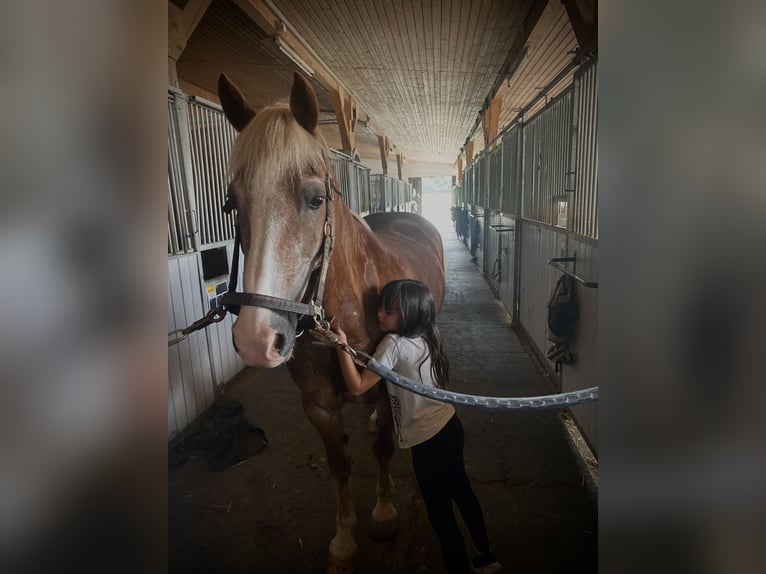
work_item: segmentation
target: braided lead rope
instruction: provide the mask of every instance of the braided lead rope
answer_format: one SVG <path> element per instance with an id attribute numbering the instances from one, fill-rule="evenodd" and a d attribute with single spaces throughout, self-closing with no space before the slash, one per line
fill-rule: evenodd
<path id="1" fill-rule="evenodd" d="M 527 411 L 560 408 L 594 401 L 598 399 L 598 387 L 591 388 L 559 394 L 527 397 L 487 397 L 453 392 L 426 386 L 401 375 L 385 367 L 373 358 L 369 358 L 366 368 L 392 383 L 411 392 L 439 401 L 453 404 L 497 410 Z"/>
<path id="2" fill-rule="evenodd" d="M 342 343 L 333 331 L 316 328 L 318 332 L 333 345 L 349 354 L 357 365 L 365 367 L 381 377 L 395 385 L 414 393 L 431 399 L 456 405 L 460 405 L 497 410 L 532 411 L 560 408 L 596 401 L 598 397 L 598 386 L 585 389 L 552 395 L 521 397 L 489 397 L 466 394 L 439 389 L 423 385 L 399 374 L 385 367 L 372 357 L 351 347 L 346 343 Z M 367 362 L 360 359 L 361 355 Z"/>

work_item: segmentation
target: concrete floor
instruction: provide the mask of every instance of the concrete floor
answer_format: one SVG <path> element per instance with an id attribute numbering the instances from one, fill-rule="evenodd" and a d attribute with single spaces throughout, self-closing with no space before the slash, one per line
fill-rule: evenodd
<path id="1" fill-rule="evenodd" d="M 248 420 L 266 431 L 271 446 L 240 465 L 219 473 L 210 472 L 201 458 L 169 471 L 169 571 L 182 573 L 201 572 L 315 573 L 326 571 L 327 545 L 334 534 L 335 496 L 320 440 L 302 414 L 298 393 L 284 368 L 269 370 L 247 369 L 229 385 L 227 393 L 244 402 Z M 597 571 L 597 505 L 594 491 L 558 412 L 512 413 L 457 407 L 466 432 L 465 459 L 469 476 L 484 508 L 490 538 L 506 573 L 589 573 Z M 551 392 L 511 328 L 508 315 L 493 295 L 464 245 L 446 228 L 443 233 L 447 268 L 447 295 L 440 322 L 451 366 L 451 389 L 481 395 L 506 396 L 542 395 Z M 401 526 L 396 538 L 384 542 L 372 541 L 366 533 L 369 514 L 374 504 L 375 466 L 366 425 L 369 410 L 347 404 L 343 417 L 350 439 L 348 449 L 353 459 L 352 491 L 357 512 L 358 574 L 444 572 L 436 539 L 431 530 L 412 474 L 409 451 L 396 451 L 392 467 Z"/>

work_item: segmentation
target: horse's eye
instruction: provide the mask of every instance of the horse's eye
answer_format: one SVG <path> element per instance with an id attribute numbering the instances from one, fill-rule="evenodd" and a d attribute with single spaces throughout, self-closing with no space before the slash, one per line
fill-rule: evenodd
<path id="1" fill-rule="evenodd" d="M 322 205 L 324 201 L 324 196 L 321 195 L 317 195 L 311 198 L 309 205 L 311 209 L 319 209 Z"/>

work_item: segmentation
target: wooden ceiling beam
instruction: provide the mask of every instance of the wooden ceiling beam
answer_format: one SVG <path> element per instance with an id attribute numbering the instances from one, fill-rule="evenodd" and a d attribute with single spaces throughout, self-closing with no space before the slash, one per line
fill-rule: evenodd
<path id="1" fill-rule="evenodd" d="M 343 150 L 344 153 L 351 154 L 355 146 L 355 137 L 358 118 L 358 111 L 356 103 L 340 86 L 332 92 L 333 103 L 339 128 Z"/>
<path id="2" fill-rule="evenodd" d="M 382 167 L 382 172 L 384 175 L 388 175 L 387 166 L 387 161 L 388 155 L 390 151 L 390 144 L 388 138 L 385 136 L 378 135 L 378 140 L 380 152 Z"/>
<path id="3" fill-rule="evenodd" d="M 597 41 L 597 0 L 560 0 L 565 7 L 579 45 L 581 49 L 586 49 L 591 47 Z"/>
<path id="4" fill-rule="evenodd" d="M 488 106 L 484 108 L 483 123 L 483 131 L 485 148 L 488 148 L 491 142 L 496 138 L 498 133 L 500 112 L 502 108 L 502 97 L 497 95 Z"/>
<path id="5" fill-rule="evenodd" d="M 169 0 L 168 3 L 168 57 L 175 61 L 179 60 L 191 36 L 209 7 L 211 0 L 190 0 L 181 7 L 175 3 Z"/>

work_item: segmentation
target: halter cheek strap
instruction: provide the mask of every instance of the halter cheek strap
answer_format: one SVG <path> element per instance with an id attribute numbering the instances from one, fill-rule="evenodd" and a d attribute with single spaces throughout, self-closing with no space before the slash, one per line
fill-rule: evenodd
<path id="1" fill-rule="evenodd" d="M 325 320 L 322 302 L 325 283 L 334 241 L 334 219 L 332 179 L 328 170 L 325 178 L 326 214 L 323 232 L 322 262 L 318 280 L 314 288 L 314 292 L 309 303 L 304 303 L 267 295 L 242 292 L 237 292 L 238 277 L 239 255 L 241 244 L 239 225 L 235 225 L 235 236 L 229 284 L 229 288 L 222 298 L 222 305 L 224 312 L 228 311 L 237 315 L 242 305 L 253 306 L 294 313 L 301 316 L 311 317 L 315 325 L 321 325 Z M 234 205 L 229 197 L 223 207 L 224 212 L 228 214 L 234 210 Z"/>

